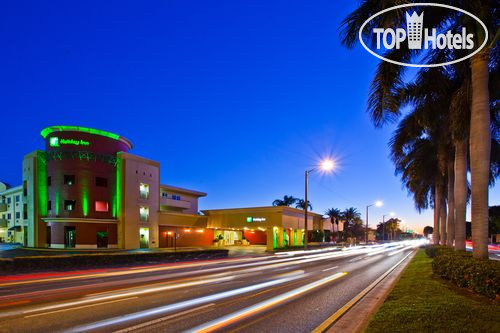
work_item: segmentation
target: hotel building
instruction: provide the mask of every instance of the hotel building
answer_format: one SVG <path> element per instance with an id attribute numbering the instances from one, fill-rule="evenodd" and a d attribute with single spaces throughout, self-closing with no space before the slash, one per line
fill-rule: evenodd
<path id="1" fill-rule="evenodd" d="M 0 236 L 4 241 L 17 242 L 29 247 L 70 248 L 112 248 L 129 249 L 142 248 L 260 244 L 270 249 L 303 244 L 304 214 L 302 210 L 289 207 L 264 207 L 208 210 L 198 211 L 198 199 L 207 195 L 202 192 L 160 184 L 160 163 L 130 153 L 132 146 L 131 141 L 117 134 L 89 128 L 72 126 L 52 126 L 42 130 L 41 135 L 45 142 L 45 150 L 38 150 L 25 155 L 22 165 L 22 186 L 10 188 L 0 182 Z M 309 217 L 309 229 L 331 229 L 331 224 L 320 215 L 310 212 Z"/>

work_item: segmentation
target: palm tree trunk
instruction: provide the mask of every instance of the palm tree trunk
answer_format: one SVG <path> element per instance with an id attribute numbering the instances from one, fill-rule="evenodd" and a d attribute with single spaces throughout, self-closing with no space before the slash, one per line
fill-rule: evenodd
<path id="1" fill-rule="evenodd" d="M 434 204 L 434 218 L 433 239 L 433 244 L 438 246 L 439 242 L 439 221 L 440 201 L 441 201 L 440 197 L 440 190 L 438 184 L 435 185 Z"/>
<path id="2" fill-rule="evenodd" d="M 466 229 L 466 215 L 467 193 L 467 139 L 456 142 L 455 149 L 455 153 L 454 172 L 455 176 L 454 183 L 454 193 L 455 215 L 455 250 L 460 250 L 465 251 Z"/>
<path id="3" fill-rule="evenodd" d="M 440 211 L 440 237 L 441 235 L 440 241 L 440 245 L 446 245 L 447 236 L 446 223 L 447 219 L 446 206 L 446 200 L 444 196 L 444 191 L 443 191 L 441 195 L 441 199 L 440 208 L 439 213 Z M 442 188 L 444 190 L 444 185 Z"/>
<path id="4" fill-rule="evenodd" d="M 477 258 L 488 258 L 488 194 L 491 140 L 490 125 L 490 115 L 488 81 L 489 80 L 488 71 L 488 64 L 489 52 L 485 50 L 472 57 L 471 64 L 472 86 L 472 96 L 470 130 L 470 155 L 471 177 L 471 209 L 473 252 L 473 256 Z"/>
<path id="5" fill-rule="evenodd" d="M 453 248 L 453 244 L 455 237 L 455 227 L 454 225 L 455 221 L 454 186 L 454 162 L 452 161 L 448 163 L 448 205 L 447 228 L 446 226 L 447 234 L 447 245 Z"/>

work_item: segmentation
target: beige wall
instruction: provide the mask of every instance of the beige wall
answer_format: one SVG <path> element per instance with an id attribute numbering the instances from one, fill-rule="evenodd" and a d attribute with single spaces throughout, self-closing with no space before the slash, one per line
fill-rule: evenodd
<path id="1" fill-rule="evenodd" d="M 134 249 L 139 247 L 139 232 L 140 228 L 149 228 L 149 247 L 154 248 L 158 247 L 159 238 L 158 237 L 159 192 L 159 183 L 160 167 L 159 163 L 154 161 L 145 159 L 125 152 L 121 152 L 117 154 L 122 160 L 121 164 L 122 172 L 122 191 L 121 216 L 119 216 L 118 239 L 118 247 L 128 249 Z M 147 222 L 141 222 L 139 212 L 140 206 L 147 206 L 149 209 L 149 218 Z M 147 199 L 141 198 L 139 188 L 141 183 L 149 184 L 149 195 Z"/>

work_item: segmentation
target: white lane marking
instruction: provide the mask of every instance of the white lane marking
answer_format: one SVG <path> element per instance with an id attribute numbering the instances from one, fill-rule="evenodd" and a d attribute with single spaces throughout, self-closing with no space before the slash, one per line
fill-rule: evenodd
<path id="1" fill-rule="evenodd" d="M 198 333 L 211 332 L 220 329 L 225 326 L 264 310 L 277 304 L 288 300 L 292 298 L 305 293 L 310 290 L 314 289 L 348 274 L 347 272 L 341 272 L 319 280 L 301 287 L 271 298 L 235 312 L 213 320 L 191 329 L 187 330 L 187 332 L 194 332 Z"/>
<path id="2" fill-rule="evenodd" d="M 90 307 L 96 306 L 124 301 L 139 298 L 137 297 L 132 297 L 123 299 L 117 300 L 115 300 L 104 302 L 93 304 L 86 305 L 75 307 L 57 310 L 46 312 L 35 314 L 25 316 L 24 318 L 27 318 L 41 316 L 56 313 L 73 310 Z"/>
<path id="3" fill-rule="evenodd" d="M 177 317 L 181 316 L 206 308 L 210 307 L 215 305 L 215 303 L 212 303 L 204 305 L 198 307 L 187 310 L 170 315 L 146 322 L 137 325 L 131 326 L 121 330 L 115 331 L 112 333 L 124 333 L 129 332 L 157 324 Z"/>
<path id="4" fill-rule="evenodd" d="M 328 268 L 321 270 L 323 271 L 327 271 L 338 268 L 340 266 L 335 266 L 333 267 Z"/>

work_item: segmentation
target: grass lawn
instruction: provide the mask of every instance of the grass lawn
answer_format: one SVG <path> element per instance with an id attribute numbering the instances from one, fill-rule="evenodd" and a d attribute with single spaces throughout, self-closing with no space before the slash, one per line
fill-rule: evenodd
<path id="1" fill-rule="evenodd" d="M 474 295 L 468 291 L 455 287 L 439 278 L 432 275 L 431 259 L 426 256 L 424 250 L 420 250 L 406 268 L 398 282 L 382 306 L 372 319 L 365 332 L 500 332 L 500 304 L 483 297 Z"/>

